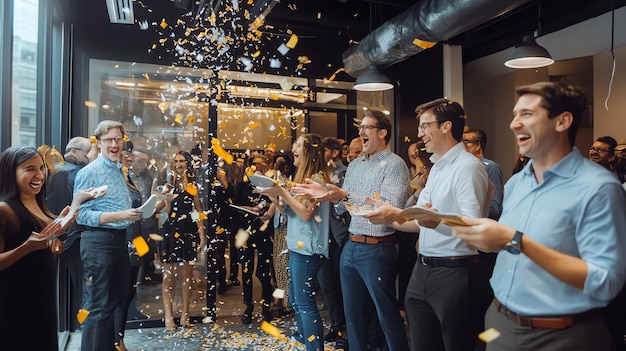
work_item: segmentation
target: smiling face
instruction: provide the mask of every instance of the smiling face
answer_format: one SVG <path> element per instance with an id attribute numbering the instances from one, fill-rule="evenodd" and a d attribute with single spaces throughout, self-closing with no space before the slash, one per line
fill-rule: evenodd
<path id="1" fill-rule="evenodd" d="M 46 177 L 46 167 L 42 159 L 37 155 L 35 155 L 27 160 L 27 161 L 17 166 L 16 171 L 16 181 L 21 198 L 26 198 L 35 197 L 42 189 L 44 185 Z"/>
<path id="2" fill-rule="evenodd" d="M 600 141 L 595 141 L 589 151 L 589 159 L 594 162 L 599 164 L 608 169 L 609 169 L 611 164 L 615 158 L 609 153 L 610 145 Z"/>
<path id="3" fill-rule="evenodd" d="M 378 128 L 377 119 L 370 117 L 366 116 L 362 118 L 361 127 L 359 131 L 359 135 L 363 142 L 363 147 L 362 152 L 367 155 L 373 155 L 383 150 L 388 146 L 385 140 L 386 130 Z M 376 128 L 367 128 L 369 127 L 374 127 Z"/>
<path id="4" fill-rule="evenodd" d="M 293 145 L 292 150 L 294 161 L 294 166 L 298 167 L 300 164 L 301 160 L 304 156 L 304 137 L 302 136 L 301 135 Z"/>
<path id="5" fill-rule="evenodd" d="M 123 143 L 123 135 L 122 131 L 118 128 L 110 128 L 106 133 L 102 134 L 97 142 L 102 156 L 109 160 L 113 162 L 118 162 L 121 156 Z"/>
<path id="6" fill-rule="evenodd" d="M 541 106 L 541 96 L 536 94 L 523 94 L 518 100 L 513 111 L 513 119 L 510 124 L 510 128 L 513 132 L 516 138 L 520 154 L 530 158 L 536 163 L 549 160 L 554 150 L 561 149 L 556 147 L 562 142 L 563 132 L 567 133 L 567 126 L 562 125 L 559 116 L 553 118 L 549 118 L 547 110 Z M 565 141 L 567 141 L 567 136 L 565 135 Z"/>
<path id="7" fill-rule="evenodd" d="M 173 166 L 175 173 L 182 176 L 185 172 L 187 168 L 187 161 L 183 154 L 179 154 L 177 153 L 174 158 L 173 161 Z"/>
<path id="8" fill-rule="evenodd" d="M 444 151 L 444 136 L 441 130 L 441 125 L 438 123 L 435 115 L 432 110 L 423 111 L 419 118 L 418 137 L 421 138 L 424 143 L 425 148 L 428 153 L 443 155 L 447 150 Z"/>

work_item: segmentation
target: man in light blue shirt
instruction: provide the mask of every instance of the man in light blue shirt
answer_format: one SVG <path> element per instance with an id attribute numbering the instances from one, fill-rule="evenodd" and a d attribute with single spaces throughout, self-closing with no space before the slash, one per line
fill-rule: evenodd
<path id="1" fill-rule="evenodd" d="M 83 203 L 80 207 L 76 223 L 84 227 L 80 245 L 81 258 L 84 264 L 85 278 L 83 304 L 83 309 L 89 312 L 83 324 L 81 347 L 82 351 L 103 350 L 114 350 L 115 336 L 114 316 L 123 312 L 126 308 L 129 274 L 130 273 L 126 236 L 126 228 L 131 222 L 142 219 L 141 211 L 131 208 L 131 198 L 125 178 L 121 171 L 120 157 L 124 140 L 124 128 L 120 122 L 105 120 L 98 124 L 94 133 L 100 152 L 97 159 L 80 170 L 76 176 L 74 191 L 107 185 L 106 192 L 93 200 Z"/>
<path id="2" fill-rule="evenodd" d="M 452 226 L 458 237 L 483 250 L 494 251 L 500 250 L 491 280 L 495 298 L 485 317 L 486 328 L 496 328 L 501 336 L 487 344 L 487 350 L 609 350 L 614 348 L 603 311 L 609 302 L 622 290 L 626 277 L 626 216 L 626 194 L 620 184 L 610 172 L 586 159 L 573 146 L 578 125 L 587 106 L 587 99 L 580 89 L 564 83 L 537 83 L 517 89 L 519 98 L 513 110 L 513 119 L 510 126 L 516 138 L 520 154 L 530 158 L 530 162 L 505 185 L 503 209 L 499 222 L 488 219 L 462 218 L 469 226 Z"/>

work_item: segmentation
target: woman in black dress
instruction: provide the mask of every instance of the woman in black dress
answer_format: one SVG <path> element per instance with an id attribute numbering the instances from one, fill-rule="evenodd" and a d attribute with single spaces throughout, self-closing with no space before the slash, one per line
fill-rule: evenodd
<path id="1" fill-rule="evenodd" d="M 179 195 L 171 201 L 168 217 L 162 228 L 163 235 L 162 248 L 163 275 L 162 288 L 165 317 L 165 327 L 169 330 L 175 330 L 173 307 L 175 277 L 181 278 L 182 302 L 182 311 L 180 319 L 180 325 L 189 327 L 189 309 L 192 285 L 193 267 L 191 263 L 197 261 L 197 252 L 205 245 L 203 222 L 198 218 L 201 207 L 197 194 L 198 190 L 189 152 L 179 151 L 173 159 L 174 171 L 171 175 L 170 183 L 174 186 L 174 193 Z"/>
<path id="2" fill-rule="evenodd" d="M 23 349 L 26 345 L 33 350 L 50 350 L 54 351 L 58 350 L 56 299 L 56 264 L 53 253 L 59 254 L 64 250 L 59 238 L 51 239 L 64 231 L 74 220 L 70 220 L 62 229 L 60 222 L 53 221 L 54 217 L 45 204 L 45 194 L 46 166 L 43 159 L 34 147 L 11 147 L 0 154 L 0 226 L 0 339 L 4 349 Z M 76 207 L 83 201 L 92 197 L 87 191 L 79 191 L 74 197 L 72 206 Z M 71 208 L 65 207 L 60 216 L 66 216 Z M 34 319 L 40 327 L 34 328 L 32 324 Z"/>

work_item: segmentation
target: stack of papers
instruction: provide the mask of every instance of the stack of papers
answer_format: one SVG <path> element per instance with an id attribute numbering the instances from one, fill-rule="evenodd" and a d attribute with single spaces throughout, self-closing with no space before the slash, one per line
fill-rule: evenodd
<path id="1" fill-rule="evenodd" d="M 418 220 L 418 222 L 422 220 L 439 220 L 443 223 L 449 225 L 457 225 L 464 226 L 468 225 L 457 215 L 449 214 L 442 213 L 428 209 L 419 207 L 412 207 L 402 211 L 398 216 L 406 220 Z"/>

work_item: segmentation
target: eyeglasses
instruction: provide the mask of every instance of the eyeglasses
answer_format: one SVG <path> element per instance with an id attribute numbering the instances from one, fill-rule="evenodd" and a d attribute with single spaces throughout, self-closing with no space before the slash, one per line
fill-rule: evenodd
<path id="1" fill-rule="evenodd" d="M 420 131 L 424 132 L 428 129 L 430 124 L 436 123 L 440 123 L 437 121 L 432 121 L 430 122 L 425 122 L 419 125 L 418 128 Z"/>
<path id="2" fill-rule="evenodd" d="M 480 142 L 476 140 L 463 139 L 462 141 L 465 145 L 470 144 L 477 144 Z"/>
<path id="3" fill-rule="evenodd" d="M 601 148 L 597 148 L 592 146 L 589 150 L 589 152 L 596 152 L 600 154 L 607 153 L 608 151 L 607 149 Z"/>
<path id="4" fill-rule="evenodd" d="M 100 139 L 103 144 L 108 145 L 112 145 L 113 143 L 117 144 L 121 144 L 124 140 L 125 139 L 121 136 L 117 136 L 119 137 L 111 138 Z"/>
<path id="5" fill-rule="evenodd" d="M 365 129 L 365 131 L 368 131 L 372 129 L 379 129 L 381 128 L 377 126 L 367 125 L 359 125 L 358 128 L 359 133 L 361 130 Z"/>

